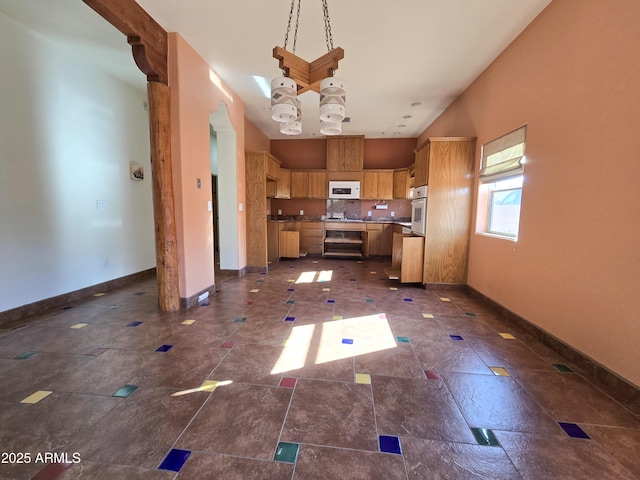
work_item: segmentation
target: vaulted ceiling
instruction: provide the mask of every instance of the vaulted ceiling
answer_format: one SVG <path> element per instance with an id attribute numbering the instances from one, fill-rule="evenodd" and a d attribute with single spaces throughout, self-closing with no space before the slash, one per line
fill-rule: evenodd
<path id="1" fill-rule="evenodd" d="M 518 35 L 548 4 L 551 0 L 328 0 L 333 47 L 342 47 L 346 53 L 335 74 L 346 83 L 348 123 L 343 123 L 342 134 L 362 134 L 369 138 L 417 137 Z M 268 86 L 271 79 L 281 75 L 277 60 L 272 57 L 272 47 L 283 46 L 291 4 L 290 0 L 246 0 L 231 2 L 224 0 L 136 0 L 166 30 L 179 32 L 233 91 L 245 102 L 245 115 L 270 138 L 306 138 L 319 134 L 318 105 L 319 95 L 313 91 L 302 94 L 303 134 L 296 137 L 288 137 L 279 132 L 279 125 L 271 119 Z M 135 65 L 125 38 L 80 0 L 0 0 L 0 11 L 134 86 L 144 88 L 145 78 Z M 321 0 L 302 0 L 296 54 L 309 62 L 327 53 Z M 287 49 L 292 49 L 292 30 Z"/>

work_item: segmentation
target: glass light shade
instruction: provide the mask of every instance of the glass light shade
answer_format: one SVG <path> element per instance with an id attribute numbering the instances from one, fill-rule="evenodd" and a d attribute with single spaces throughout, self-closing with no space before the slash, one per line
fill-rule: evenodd
<path id="1" fill-rule="evenodd" d="M 346 94 L 343 81 L 334 77 L 329 77 L 322 80 L 320 87 L 320 117 L 321 121 L 330 122 L 340 122 L 345 118 L 346 112 L 345 106 L 346 100 Z"/>
<path id="2" fill-rule="evenodd" d="M 272 119 L 282 123 L 295 121 L 297 117 L 296 101 L 297 89 L 296 83 L 293 79 L 286 77 L 279 77 L 271 81 L 271 103 Z"/>
<path id="3" fill-rule="evenodd" d="M 321 126 L 320 133 L 328 136 L 335 135 L 339 135 L 342 131 L 342 126 L 341 122 L 331 122 L 321 121 Z"/>

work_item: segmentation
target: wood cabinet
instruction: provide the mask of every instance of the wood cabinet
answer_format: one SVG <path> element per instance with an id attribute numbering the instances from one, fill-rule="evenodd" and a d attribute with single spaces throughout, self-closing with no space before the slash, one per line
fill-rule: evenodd
<path id="1" fill-rule="evenodd" d="M 323 222 L 308 222 L 300 222 L 300 255 L 311 254 L 321 255 L 323 252 L 324 230 L 324 226 Z"/>
<path id="2" fill-rule="evenodd" d="M 386 268 L 385 272 L 390 279 L 396 279 L 403 283 L 417 283 L 423 281 L 423 269 L 424 249 L 425 239 L 421 236 L 415 236 L 399 233 L 393 233 L 392 256 L 392 263 L 391 268 Z"/>
<path id="3" fill-rule="evenodd" d="M 267 260 L 269 264 L 277 261 L 279 257 L 279 244 L 280 222 L 274 221 L 267 221 Z"/>
<path id="4" fill-rule="evenodd" d="M 392 242 L 393 226 L 392 224 L 378 223 L 368 223 L 364 225 L 367 232 L 367 249 L 368 255 L 377 256 L 390 256 L 392 253 Z"/>
<path id="5" fill-rule="evenodd" d="M 246 166 L 245 170 L 246 184 L 246 213 L 247 267 L 256 267 L 260 270 L 266 270 L 268 262 L 267 217 L 267 196 L 275 193 L 274 187 L 279 176 L 280 162 L 268 152 L 246 152 Z"/>
<path id="6" fill-rule="evenodd" d="M 428 139 L 417 151 L 427 153 L 428 164 L 426 170 L 428 177 L 424 184 L 428 185 L 425 244 L 424 254 L 423 284 L 466 284 L 474 173 L 474 165 L 476 138 L 440 137 Z M 419 177 L 419 157 L 417 152 L 416 157 L 416 184 L 420 184 Z"/>
<path id="7" fill-rule="evenodd" d="M 323 255 L 328 256 L 350 257 L 355 258 L 362 257 L 366 252 L 366 233 L 363 223 L 355 223 L 325 222 L 324 249 Z"/>
<path id="8" fill-rule="evenodd" d="M 363 179 L 361 191 L 361 198 L 366 199 L 389 200 L 393 199 L 393 170 L 390 169 L 386 170 L 363 170 Z"/>
<path id="9" fill-rule="evenodd" d="M 325 170 L 293 170 L 290 172 L 291 176 L 291 185 L 290 198 L 311 198 L 326 199 L 328 186 L 327 173 Z"/>
<path id="10" fill-rule="evenodd" d="M 364 136 L 336 136 L 327 138 L 327 170 L 341 172 L 359 172 L 363 170 L 364 160 Z"/>
<path id="11" fill-rule="evenodd" d="M 294 230 L 286 230 L 280 231 L 279 238 L 279 258 L 298 258 L 300 253 L 299 232 Z"/>
<path id="12" fill-rule="evenodd" d="M 276 185 L 276 198 L 289 199 L 291 195 L 291 171 L 288 169 L 280 168 L 279 172 L 279 176 Z"/>
<path id="13" fill-rule="evenodd" d="M 428 185 L 429 178 L 430 158 L 431 142 L 428 141 L 416 149 L 415 156 L 416 161 L 415 163 L 414 186 L 416 187 L 424 185 Z"/>
<path id="14" fill-rule="evenodd" d="M 393 171 L 393 199 L 408 199 L 410 190 L 410 181 L 411 181 L 408 168 L 401 169 L 397 169 Z"/>

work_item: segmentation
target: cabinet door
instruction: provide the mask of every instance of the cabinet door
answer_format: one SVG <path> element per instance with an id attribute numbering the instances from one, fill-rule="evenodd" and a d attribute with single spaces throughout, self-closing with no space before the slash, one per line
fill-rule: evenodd
<path id="1" fill-rule="evenodd" d="M 381 240 L 380 245 L 380 255 L 388 256 L 392 256 L 392 251 L 393 231 L 394 229 L 392 224 L 382 224 Z"/>
<path id="2" fill-rule="evenodd" d="M 363 181 L 361 191 L 361 199 L 376 199 L 377 197 L 378 173 L 374 171 L 369 171 L 365 170 L 363 173 Z"/>
<path id="3" fill-rule="evenodd" d="M 377 199 L 384 200 L 393 200 L 393 173 L 392 169 L 387 171 L 382 171 L 378 172 L 377 187 Z"/>
<path id="4" fill-rule="evenodd" d="M 344 138 L 344 171 L 352 171 L 356 172 L 363 170 L 364 144 L 364 137 Z"/>
<path id="5" fill-rule="evenodd" d="M 291 198 L 308 198 L 309 194 L 309 172 L 303 171 L 291 171 Z"/>
<path id="6" fill-rule="evenodd" d="M 309 189 L 308 198 L 314 198 L 327 199 L 327 190 L 328 188 L 326 172 L 323 171 L 319 172 L 309 172 Z"/>
<path id="7" fill-rule="evenodd" d="M 299 231 L 281 231 L 279 241 L 279 256 L 287 258 L 299 258 Z"/>
<path id="8" fill-rule="evenodd" d="M 342 139 L 338 138 L 327 138 L 327 160 L 326 167 L 328 171 L 344 171 L 344 143 Z"/>
<path id="9" fill-rule="evenodd" d="M 288 199 L 291 195 L 291 172 L 287 169 L 281 168 L 279 173 L 279 177 L 277 183 L 276 194 L 276 198 L 283 198 Z"/>
<path id="10" fill-rule="evenodd" d="M 424 185 L 428 185 L 429 170 L 430 156 L 430 143 L 428 143 L 420 148 L 416 153 L 415 174 L 415 178 L 414 182 L 416 187 Z"/>
<path id="11" fill-rule="evenodd" d="M 393 199 L 407 199 L 409 191 L 409 176 L 408 169 L 399 169 L 394 171 L 393 176 Z"/>

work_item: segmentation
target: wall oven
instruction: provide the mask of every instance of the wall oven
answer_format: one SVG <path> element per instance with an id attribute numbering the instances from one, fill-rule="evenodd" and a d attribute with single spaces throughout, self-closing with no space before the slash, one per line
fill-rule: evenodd
<path id="1" fill-rule="evenodd" d="M 329 199 L 360 199 L 360 181 L 329 181 Z"/>
<path id="2" fill-rule="evenodd" d="M 424 186 L 416 187 L 414 191 L 414 196 L 412 201 L 411 230 L 413 234 L 424 235 L 426 234 L 426 220 L 427 198 L 427 185 Z"/>

